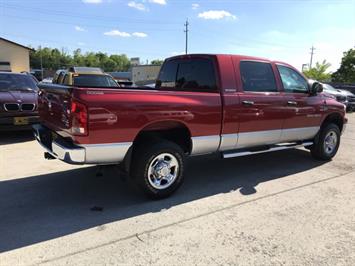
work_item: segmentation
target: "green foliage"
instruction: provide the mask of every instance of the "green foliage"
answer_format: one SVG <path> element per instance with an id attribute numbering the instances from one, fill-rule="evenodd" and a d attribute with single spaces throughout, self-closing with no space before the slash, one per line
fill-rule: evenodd
<path id="1" fill-rule="evenodd" d="M 350 49 L 350 50 L 343 53 L 343 57 L 342 59 L 340 68 L 334 73 L 333 72 L 332 77 L 333 81 L 337 82 L 348 83 L 355 83 L 355 49 Z"/>
<path id="2" fill-rule="evenodd" d="M 43 68 L 47 69 L 54 70 L 65 68 L 72 66 L 78 66 L 99 67 L 108 72 L 115 71 L 127 71 L 130 66 L 130 61 L 127 56 L 123 54 L 119 55 L 112 55 L 108 56 L 106 53 L 98 52 L 96 53 L 92 52 L 88 52 L 83 55 L 81 49 L 76 49 L 73 53 L 73 55 L 68 54 L 63 50 L 61 51 L 55 48 L 55 49 L 46 47 L 38 50 L 30 52 L 30 62 L 31 68 L 41 68 L 41 56 Z"/>
<path id="3" fill-rule="evenodd" d="M 329 81 L 331 77 L 331 73 L 327 72 L 328 68 L 332 65 L 329 63 L 325 61 L 324 59 L 322 63 L 317 62 L 315 66 L 307 70 L 303 71 L 303 72 L 308 78 L 323 82 L 328 81 Z"/>
<path id="4" fill-rule="evenodd" d="M 152 60 L 151 63 L 153 65 L 162 65 L 164 61 L 165 60 L 156 59 L 154 60 Z"/>

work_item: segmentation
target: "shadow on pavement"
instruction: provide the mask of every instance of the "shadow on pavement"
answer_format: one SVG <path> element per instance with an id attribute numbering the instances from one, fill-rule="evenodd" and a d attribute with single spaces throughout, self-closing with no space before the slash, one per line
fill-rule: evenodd
<path id="1" fill-rule="evenodd" d="M 11 131 L 0 131 L 0 145 L 12 144 L 24 142 L 31 141 L 35 139 L 34 137 L 31 129 L 27 129 L 29 130 Z"/>
<path id="2" fill-rule="evenodd" d="M 128 187 L 129 182 L 122 178 L 112 169 L 108 168 L 100 178 L 95 175 L 96 167 L 91 167 L 0 182 L 0 252 L 7 251 L 63 236 L 104 224 L 125 219 L 152 212 L 157 212 L 170 207 L 217 194 L 238 190 L 244 195 L 257 193 L 257 184 L 305 171 L 320 165 L 321 163 L 311 159 L 309 152 L 302 150 L 291 150 L 271 154 L 267 154 L 223 160 L 212 156 L 191 158 L 188 163 L 185 182 L 178 192 L 168 199 L 157 201 L 151 201 Z M 89 210 L 95 205 L 99 209 L 95 211 Z"/>

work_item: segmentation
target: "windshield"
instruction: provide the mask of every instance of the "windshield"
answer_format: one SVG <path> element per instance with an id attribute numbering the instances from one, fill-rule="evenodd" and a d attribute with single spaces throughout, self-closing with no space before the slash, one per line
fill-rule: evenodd
<path id="1" fill-rule="evenodd" d="M 74 86 L 91 87 L 119 87 L 119 85 L 114 81 L 112 77 L 104 75 L 95 75 L 89 74 L 91 75 L 80 74 L 82 75 L 74 76 Z"/>
<path id="2" fill-rule="evenodd" d="M 21 90 L 30 91 L 37 90 L 37 88 L 36 84 L 32 78 L 30 76 L 17 74 L 11 74 L 1 73 L 0 76 L 0 91 Z"/>

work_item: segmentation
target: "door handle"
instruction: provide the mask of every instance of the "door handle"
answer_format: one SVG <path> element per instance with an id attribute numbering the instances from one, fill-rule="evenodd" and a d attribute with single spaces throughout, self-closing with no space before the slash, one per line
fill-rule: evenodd
<path id="1" fill-rule="evenodd" d="M 297 102 L 295 101 L 289 101 L 288 100 L 287 105 L 292 106 L 296 106 L 297 104 Z"/>
<path id="2" fill-rule="evenodd" d="M 254 103 L 253 101 L 249 101 L 245 100 L 246 101 L 242 101 L 242 104 L 247 106 L 251 106 L 255 104 Z"/>

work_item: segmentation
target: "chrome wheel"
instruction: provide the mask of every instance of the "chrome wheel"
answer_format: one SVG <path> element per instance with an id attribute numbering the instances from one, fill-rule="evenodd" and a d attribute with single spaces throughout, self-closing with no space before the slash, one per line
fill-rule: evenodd
<path id="1" fill-rule="evenodd" d="M 335 131 L 331 130 L 326 135 L 324 141 L 324 149 L 325 153 L 330 154 L 332 154 L 336 148 L 337 147 L 338 139 L 337 133 Z"/>
<path id="2" fill-rule="evenodd" d="M 172 185 L 176 179 L 179 173 L 179 163 L 176 157 L 169 153 L 162 153 L 153 158 L 149 166 L 148 171 L 148 180 L 151 186 L 159 190 L 165 189 Z"/>

